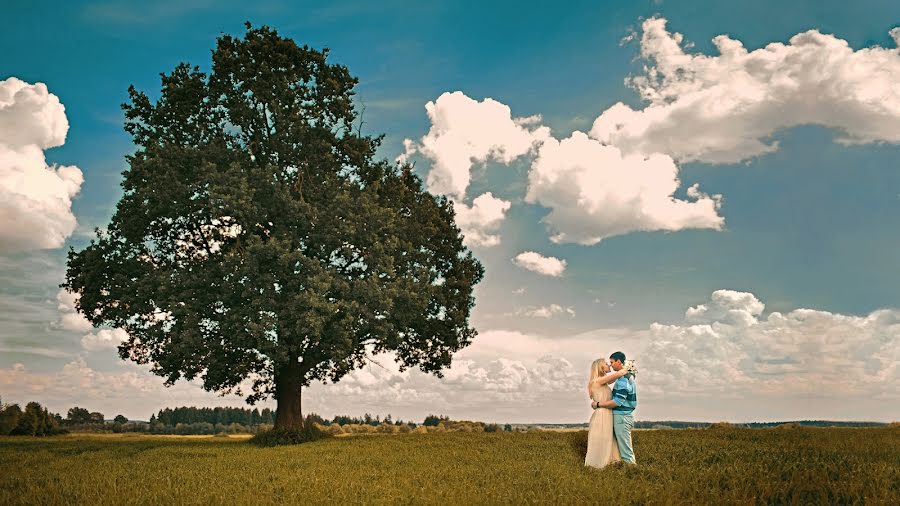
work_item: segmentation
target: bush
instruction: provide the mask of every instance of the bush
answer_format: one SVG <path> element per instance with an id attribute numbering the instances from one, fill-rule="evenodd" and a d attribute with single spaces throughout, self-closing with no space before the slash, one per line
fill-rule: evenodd
<path id="1" fill-rule="evenodd" d="M 441 423 L 450 421 L 449 417 L 443 416 L 444 415 L 437 416 L 430 414 L 424 419 L 423 425 L 428 426 L 437 426 Z"/>
<path id="2" fill-rule="evenodd" d="M 374 430 L 378 433 L 393 434 L 399 432 L 399 427 L 392 424 L 383 423 Z"/>
<path id="3" fill-rule="evenodd" d="M 490 424 L 486 424 L 484 427 L 484 432 L 499 432 L 503 429 L 497 424 L 492 424 L 494 423 Z"/>
<path id="4" fill-rule="evenodd" d="M 309 416 L 305 419 L 303 428 L 297 429 L 274 429 L 260 432 L 251 438 L 250 442 L 258 446 L 267 447 L 298 444 L 315 441 L 321 439 L 332 436 L 329 432 L 324 432 L 316 427 L 316 420 Z"/>
<path id="5" fill-rule="evenodd" d="M 344 426 L 345 431 L 349 431 L 351 433 L 370 433 L 374 431 L 374 427 L 368 424 L 349 424 Z"/>

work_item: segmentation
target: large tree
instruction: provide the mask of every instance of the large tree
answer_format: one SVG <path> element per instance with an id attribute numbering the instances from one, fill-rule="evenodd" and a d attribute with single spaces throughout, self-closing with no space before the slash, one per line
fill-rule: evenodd
<path id="1" fill-rule="evenodd" d="M 180 379 L 200 378 L 206 390 L 245 395 L 250 403 L 273 395 L 277 402 L 276 428 L 302 427 L 301 388 L 316 380 L 334 381 L 365 364 L 371 353 L 394 352 L 401 369 L 414 367 L 439 376 L 456 351 L 469 344 L 476 333 L 467 323 L 474 303 L 473 288 L 483 277 L 483 268 L 462 243 L 450 200 L 427 193 L 409 165 L 398 166 L 374 157 L 381 138 L 362 135 L 353 99 L 356 80 L 344 66 L 326 62 L 328 51 L 301 47 L 269 28 L 248 26 L 243 38 L 224 35 L 216 41 L 210 74 L 183 63 L 163 77 L 157 101 L 131 86 L 129 103 L 124 104 L 125 127 L 137 146 L 122 177 L 124 193 L 108 226 L 82 251 L 69 251 L 65 288 L 79 295 L 77 308 L 92 324 L 123 328 L 130 336 L 119 348 L 120 357 L 148 365 L 170 385 Z"/>

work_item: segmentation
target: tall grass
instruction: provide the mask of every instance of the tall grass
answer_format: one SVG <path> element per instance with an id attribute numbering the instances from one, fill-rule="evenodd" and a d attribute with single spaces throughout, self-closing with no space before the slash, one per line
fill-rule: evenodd
<path id="1" fill-rule="evenodd" d="M 245 438 L 224 438 L 128 435 L 88 436 L 73 435 L 54 438 L 0 438 L 0 504 L 327 504 L 594 504 L 610 501 L 619 504 L 900 504 L 900 431 L 896 429 L 804 429 L 777 430 L 720 428 L 715 430 L 682 430 L 636 431 L 634 438 L 638 467 L 615 466 L 601 470 L 583 468 L 586 432 L 380 434 L 330 438 L 295 446 L 260 448 L 249 444 Z"/>

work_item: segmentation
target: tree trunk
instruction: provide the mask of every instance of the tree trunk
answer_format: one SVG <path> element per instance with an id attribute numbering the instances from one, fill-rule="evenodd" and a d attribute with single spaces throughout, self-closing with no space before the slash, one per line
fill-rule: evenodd
<path id="1" fill-rule="evenodd" d="M 303 371 L 300 364 L 295 360 L 283 366 L 276 371 L 275 380 L 275 394 L 277 405 L 275 424 L 275 429 L 285 429 L 294 430 L 303 428 L 303 418 L 301 408 L 301 390 L 303 375 Z"/>

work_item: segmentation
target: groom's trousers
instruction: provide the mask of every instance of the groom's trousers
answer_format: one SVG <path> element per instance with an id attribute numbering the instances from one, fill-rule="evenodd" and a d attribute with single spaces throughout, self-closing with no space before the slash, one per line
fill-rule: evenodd
<path id="1" fill-rule="evenodd" d="M 632 439 L 631 434 L 634 423 L 633 414 L 629 413 L 625 414 L 621 414 L 613 412 L 614 432 L 621 457 L 624 462 L 635 464 L 635 458 L 632 445 Z"/>

